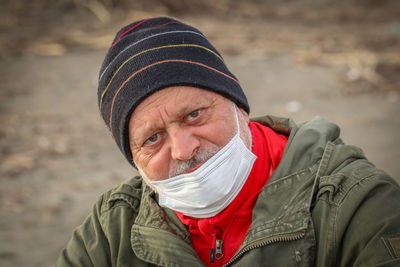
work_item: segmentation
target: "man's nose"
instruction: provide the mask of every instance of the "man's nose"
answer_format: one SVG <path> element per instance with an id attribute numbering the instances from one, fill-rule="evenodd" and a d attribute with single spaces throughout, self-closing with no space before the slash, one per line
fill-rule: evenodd
<path id="1" fill-rule="evenodd" d="M 175 160 L 188 160 L 192 158 L 196 153 L 200 146 L 200 142 L 198 138 L 192 134 L 190 130 L 178 127 L 170 131 L 171 147 L 171 157 Z"/>

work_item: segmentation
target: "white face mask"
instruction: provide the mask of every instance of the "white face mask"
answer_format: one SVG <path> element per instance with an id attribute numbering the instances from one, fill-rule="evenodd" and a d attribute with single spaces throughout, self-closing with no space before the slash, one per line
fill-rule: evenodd
<path id="1" fill-rule="evenodd" d="M 190 173 L 178 175 L 164 180 L 151 181 L 147 179 L 151 186 L 155 188 L 159 194 L 159 204 L 192 217 L 199 218 L 206 218 L 211 217 L 217 214 L 227 207 L 235 198 L 242 188 L 251 170 L 256 157 L 246 146 L 240 137 L 238 117 L 235 106 L 234 109 L 237 131 L 236 135 L 222 148 L 199 168 Z"/>

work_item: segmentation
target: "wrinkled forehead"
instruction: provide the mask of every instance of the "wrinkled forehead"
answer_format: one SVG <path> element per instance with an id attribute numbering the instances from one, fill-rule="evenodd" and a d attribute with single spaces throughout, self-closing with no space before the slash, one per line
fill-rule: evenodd
<path id="1" fill-rule="evenodd" d="M 159 110 L 166 109 L 166 111 L 172 111 L 178 115 L 187 112 L 187 108 L 194 106 L 208 103 L 217 101 L 222 102 L 230 102 L 230 100 L 221 95 L 208 90 L 203 89 L 189 86 L 175 86 L 163 89 L 152 94 L 146 98 L 136 107 L 131 116 L 131 119 L 135 120 L 136 118 L 149 113 L 155 110 Z"/>

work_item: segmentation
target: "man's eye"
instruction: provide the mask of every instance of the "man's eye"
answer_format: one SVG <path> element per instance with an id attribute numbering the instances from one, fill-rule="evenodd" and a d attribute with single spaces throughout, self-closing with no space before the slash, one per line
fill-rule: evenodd
<path id="1" fill-rule="evenodd" d="M 144 145 L 151 145 L 155 143 L 159 140 L 160 136 L 160 134 L 156 133 L 158 134 L 155 134 L 150 137 L 145 141 Z"/>
<path id="2" fill-rule="evenodd" d="M 201 111 L 202 110 L 197 110 L 192 112 L 187 116 L 188 121 L 189 120 L 190 121 L 195 119 L 200 115 Z"/>

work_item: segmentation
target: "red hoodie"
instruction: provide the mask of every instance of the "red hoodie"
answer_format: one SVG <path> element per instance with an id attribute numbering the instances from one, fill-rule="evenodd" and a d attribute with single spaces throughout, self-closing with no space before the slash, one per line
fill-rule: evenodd
<path id="1" fill-rule="evenodd" d="M 258 196 L 263 187 L 265 186 L 269 178 L 278 165 L 281 159 L 283 151 L 287 142 L 287 137 L 276 133 L 267 127 L 255 122 L 250 122 L 249 124 L 252 135 L 252 151 L 257 157 L 248 178 L 240 192 L 227 208 L 218 214 L 210 218 L 198 219 L 176 212 L 181 222 L 187 226 L 191 235 L 192 243 L 195 250 L 205 265 L 210 266 L 221 266 L 227 263 L 231 259 L 242 243 L 244 239 L 252 221 L 252 212 Z"/>

